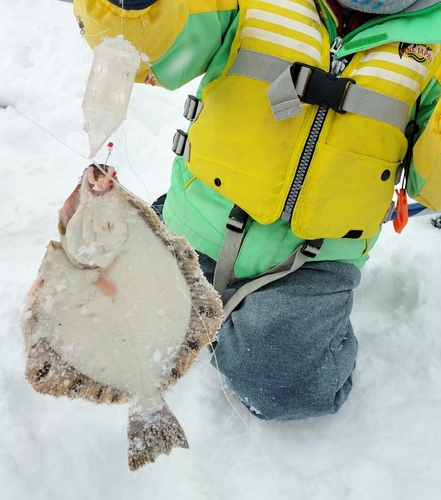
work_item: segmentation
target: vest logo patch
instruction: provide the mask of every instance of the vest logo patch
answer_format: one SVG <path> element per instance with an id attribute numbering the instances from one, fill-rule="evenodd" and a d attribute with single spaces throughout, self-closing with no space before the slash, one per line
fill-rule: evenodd
<path id="1" fill-rule="evenodd" d="M 401 42 L 398 49 L 400 58 L 407 57 L 412 59 L 420 63 L 424 63 L 427 61 L 432 64 L 434 59 L 433 49 L 426 44 L 413 44 Z"/>

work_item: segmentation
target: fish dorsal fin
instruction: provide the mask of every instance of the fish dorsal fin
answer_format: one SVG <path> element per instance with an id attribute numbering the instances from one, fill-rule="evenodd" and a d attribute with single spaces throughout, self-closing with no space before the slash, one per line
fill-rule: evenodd
<path id="1" fill-rule="evenodd" d="M 184 341 L 176 358 L 175 364 L 169 373 L 164 379 L 164 389 L 175 382 L 185 374 L 197 358 L 202 348 L 215 339 L 218 330 L 222 324 L 223 310 L 220 296 L 208 282 L 199 266 L 197 254 L 189 245 L 185 238 L 175 236 L 171 242 L 180 269 L 189 287 L 191 296 L 191 315 Z"/>

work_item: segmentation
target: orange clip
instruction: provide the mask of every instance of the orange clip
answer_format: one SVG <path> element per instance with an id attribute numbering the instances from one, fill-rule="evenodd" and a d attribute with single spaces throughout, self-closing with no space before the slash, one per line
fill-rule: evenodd
<path id="1" fill-rule="evenodd" d="M 408 208 L 406 191 L 403 187 L 399 190 L 400 191 L 396 190 L 397 197 L 396 210 L 396 217 L 393 221 L 394 228 L 397 233 L 401 233 L 408 221 Z"/>

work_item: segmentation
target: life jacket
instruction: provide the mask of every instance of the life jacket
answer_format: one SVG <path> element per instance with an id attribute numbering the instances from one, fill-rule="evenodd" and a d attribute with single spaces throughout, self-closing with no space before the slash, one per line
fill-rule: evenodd
<path id="1" fill-rule="evenodd" d="M 395 186 L 408 146 L 405 131 L 411 109 L 441 63 L 440 44 L 409 44 L 392 41 L 378 46 L 378 40 L 373 41 L 372 48 L 354 53 L 348 65 L 331 56 L 338 52 L 339 39 L 331 40 L 323 20 L 330 13 L 324 7 L 319 11 L 313 0 L 244 0 L 241 4 L 239 24 L 228 61 L 221 75 L 206 85 L 200 102 L 189 103 L 195 112 L 181 152 L 185 154 L 187 167 L 194 176 L 230 200 L 261 224 L 270 224 L 280 219 L 288 220 L 295 235 L 306 240 L 322 238 L 370 238 L 376 234 L 390 210 Z"/>

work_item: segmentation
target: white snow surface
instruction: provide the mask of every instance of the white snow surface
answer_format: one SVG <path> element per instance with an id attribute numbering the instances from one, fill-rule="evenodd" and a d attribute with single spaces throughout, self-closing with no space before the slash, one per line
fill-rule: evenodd
<path id="1" fill-rule="evenodd" d="M 165 397 L 186 432 L 191 449 L 179 449 L 132 474 L 128 469 L 126 451 L 127 406 L 106 406 L 37 394 L 24 379 L 24 352 L 18 317 L 26 294 L 35 278 L 49 240 L 58 240 L 57 213 L 88 164 L 88 141 L 83 126 L 81 105 L 93 55 L 82 40 L 69 3 L 52 0 L 0 0 L 2 58 L 0 62 L 0 160 L 2 179 L 0 185 L 0 319 L 0 499 L 5 500 L 170 500 L 285 500 L 438 500 L 441 496 L 441 285 L 441 231 L 431 225 L 430 217 L 413 218 L 400 236 L 388 224 L 363 271 L 363 282 L 355 293 L 353 321 L 360 345 L 353 392 L 338 415 L 292 422 L 264 422 L 250 415 L 227 389 L 235 410 L 225 398 L 217 372 L 210 365 L 206 349 L 191 370 Z M 149 202 L 167 190 L 173 156 L 169 146 L 175 129 L 187 127 L 181 111 L 186 94 L 195 90 L 196 82 L 176 92 L 140 85 L 135 86 L 124 126 L 112 137 L 115 147 L 109 163 L 117 169 L 121 183 Z M 96 158 L 105 161 L 106 148 Z"/>

